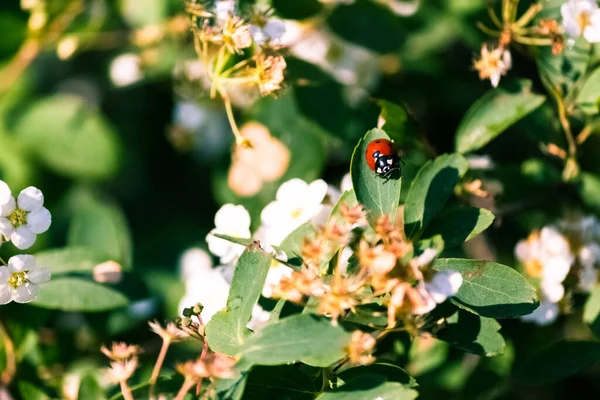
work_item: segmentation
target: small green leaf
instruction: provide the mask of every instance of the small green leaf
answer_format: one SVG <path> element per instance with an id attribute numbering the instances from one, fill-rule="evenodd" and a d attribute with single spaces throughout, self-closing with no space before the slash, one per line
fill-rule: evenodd
<path id="1" fill-rule="evenodd" d="M 118 138 L 110 125 L 98 111 L 87 108 L 82 98 L 69 95 L 57 95 L 35 102 L 31 107 L 18 121 L 14 129 L 20 142 L 47 166 L 56 172 L 74 178 L 97 179 L 106 179 L 114 176 L 118 168 L 120 156 L 120 146 Z"/>
<path id="2" fill-rule="evenodd" d="M 438 259 L 433 263 L 433 268 L 438 271 L 448 269 L 460 272 L 463 277 L 463 283 L 455 297 L 451 298 L 452 302 L 458 306 L 481 316 L 492 318 L 513 318 L 529 314 L 539 306 L 535 288 L 519 273 L 511 268 L 501 264 L 480 260 L 456 259 Z"/>
<path id="3" fill-rule="evenodd" d="M 515 379 L 524 385 L 533 386 L 544 385 L 559 381 L 577 373 L 583 369 L 599 361 L 600 361 L 600 342 L 586 341 L 570 341 L 564 340 L 555 343 L 537 352 L 527 360 L 519 364 L 515 372 Z"/>
<path id="4" fill-rule="evenodd" d="M 583 111 L 585 113 L 589 115 L 594 115 L 600 112 L 599 105 L 600 107 L 600 68 L 596 68 L 586 80 L 578 94 L 576 101 L 578 105 Z"/>
<path id="5" fill-rule="evenodd" d="M 452 193 L 459 180 L 466 172 L 468 168 L 468 164 L 464 157 L 458 154 L 445 154 L 426 163 L 419 171 L 417 175 L 411 184 L 404 206 L 405 230 L 407 237 L 412 238 L 426 226 L 441 210 Z"/>
<path id="6" fill-rule="evenodd" d="M 382 398 L 383 399 L 406 400 L 410 400 L 414 399 L 418 396 L 418 392 L 397 382 L 391 382 L 387 381 L 385 376 L 369 373 L 367 373 L 350 380 L 340 387 L 329 392 L 325 392 L 318 396 L 315 400 L 358 400 Z"/>
<path id="7" fill-rule="evenodd" d="M 69 228 L 67 241 L 69 246 L 80 247 L 86 247 L 112 260 L 119 262 L 126 268 L 130 268 L 132 263 L 132 242 L 126 218 L 118 205 L 111 201 L 90 190 L 81 188 L 76 191 L 71 199 L 72 205 L 72 219 Z"/>
<path id="8" fill-rule="evenodd" d="M 122 293 L 109 286 L 87 280 L 76 278 L 65 277 L 63 278 L 53 279 L 49 282 L 41 285 L 39 296 L 30 304 L 45 308 L 67 311 L 100 312 L 126 306 L 129 302 L 128 298 Z"/>
<path id="9" fill-rule="evenodd" d="M 256 241 L 246 249 L 239 259 L 235 268 L 228 296 L 226 311 L 220 311 L 207 323 L 206 334 L 212 350 L 234 356 L 250 332 L 246 327 L 252 316 L 252 311 L 258 300 L 262 291 L 271 262 L 272 257 L 261 249 Z"/>
<path id="10" fill-rule="evenodd" d="M 333 208 L 329 217 L 329 222 L 333 219 L 339 220 L 343 220 L 341 212 L 341 208 L 344 204 L 350 208 L 357 206 L 359 204 L 355 193 L 353 189 L 351 189 L 344 192 L 341 196 L 338 201 Z"/>
<path id="11" fill-rule="evenodd" d="M 369 365 L 350 368 L 343 371 L 338 375 L 343 381 L 349 381 L 358 377 L 364 374 L 374 374 L 386 377 L 388 382 L 397 382 L 409 388 L 416 388 L 419 386 L 415 378 L 409 375 L 407 371 L 395 365 L 386 363 L 376 363 Z"/>
<path id="12" fill-rule="evenodd" d="M 254 240 L 250 238 L 240 238 L 222 234 L 216 233 L 215 233 L 211 235 L 213 235 L 218 238 L 229 241 L 230 242 L 244 246 L 248 246 L 252 244 Z"/>
<path id="13" fill-rule="evenodd" d="M 253 399 L 275 399 L 312 400 L 321 388 L 321 378 L 318 382 L 294 366 L 288 365 L 275 367 L 258 367 L 254 368 L 249 375 L 244 396 Z"/>
<path id="14" fill-rule="evenodd" d="M 50 400 L 51 398 L 39 388 L 30 382 L 21 380 L 18 383 L 19 392 L 23 399 L 30 400 Z M 11 397 L 6 397 L 9 398 Z"/>
<path id="15" fill-rule="evenodd" d="M 91 249 L 83 247 L 66 247 L 62 248 L 46 250 L 35 254 L 37 266 L 48 268 L 54 277 L 60 274 L 74 272 L 91 272 L 95 266 L 107 260 L 105 256 L 100 255 Z"/>
<path id="16" fill-rule="evenodd" d="M 382 128 L 393 140 L 398 146 L 402 146 L 408 143 L 419 143 L 416 139 L 416 131 L 417 129 L 414 121 L 407 112 L 404 107 L 385 100 L 378 100 L 377 102 L 381 109 L 381 117 L 385 122 Z"/>
<path id="17" fill-rule="evenodd" d="M 290 233 L 281 243 L 277 248 L 283 251 L 288 255 L 288 259 L 297 258 L 301 257 L 303 244 L 305 239 L 314 237 L 316 231 L 313 225 L 309 222 L 303 224 Z M 301 259 L 300 259 L 298 265 L 301 265 Z"/>
<path id="18" fill-rule="evenodd" d="M 366 207 L 368 221 L 373 226 L 379 217 L 383 215 L 388 215 L 393 224 L 399 204 L 401 187 L 402 180 L 400 176 L 393 176 L 389 180 L 378 176 L 367 165 L 365 156 L 367 147 L 370 142 L 377 139 L 389 139 L 389 137 L 384 131 L 377 129 L 373 129 L 366 134 L 359 142 L 354 150 L 351 163 L 351 173 L 353 185 L 357 200 Z"/>
<path id="19" fill-rule="evenodd" d="M 585 304 L 583 314 L 583 321 L 589 325 L 591 329 L 594 333 L 596 337 L 600 338 L 600 286 L 596 286 L 592 291 Z"/>
<path id="20" fill-rule="evenodd" d="M 463 310 L 458 310 L 453 315 L 446 319 L 446 324 L 444 328 L 437 333 L 437 338 L 447 342 L 461 350 L 479 355 L 490 357 L 504 352 L 505 344 L 503 337 L 499 332 L 501 328 L 500 324 L 494 319 L 482 317 Z"/>
<path id="21" fill-rule="evenodd" d="M 489 210 L 481 208 L 469 207 L 457 208 L 444 213 L 433 219 L 431 223 L 425 230 L 423 237 L 427 238 L 432 237 L 438 234 L 442 237 L 446 249 L 459 245 L 471 239 L 487 229 L 493 223 L 495 216 Z"/>
<path id="22" fill-rule="evenodd" d="M 310 314 L 300 314 L 281 319 L 277 322 L 267 326 L 247 339 L 238 356 L 255 365 L 277 365 L 294 363 L 300 361 L 313 366 L 326 367 L 341 359 L 345 356 L 345 348 L 350 340 L 350 334 L 340 327 L 331 326 L 331 320 Z"/>
<path id="23" fill-rule="evenodd" d="M 528 80 L 515 80 L 490 91 L 474 103 L 464 116 L 458 128 L 455 141 L 456 151 L 460 153 L 465 153 L 480 149 L 515 123 L 542 105 L 545 100 L 545 96 L 535 94 L 531 91 L 532 87 L 532 82 Z"/>
<path id="24" fill-rule="evenodd" d="M 600 212 L 600 178 L 596 175 L 591 173 L 585 172 L 580 173 L 580 182 L 578 186 L 579 194 L 583 203 L 597 212 Z"/>

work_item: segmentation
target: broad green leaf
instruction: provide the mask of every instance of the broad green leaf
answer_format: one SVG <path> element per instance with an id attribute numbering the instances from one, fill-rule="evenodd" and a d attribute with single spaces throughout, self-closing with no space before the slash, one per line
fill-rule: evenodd
<path id="1" fill-rule="evenodd" d="M 53 279 L 49 282 L 41 285 L 39 296 L 30 304 L 45 308 L 67 311 L 100 312 L 126 306 L 129 302 L 128 298 L 122 293 L 116 290 L 110 286 L 78 278 L 65 277 L 61 278 Z"/>
<path id="2" fill-rule="evenodd" d="M 397 382 L 409 388 L 416 388 L 419 386 L 416 380 L 403 369 L 393 364 L 383 363 L 380 362 L 365 366 L 360 366 L 347 369 L 341 372 L 338 376 L 345 381 L 349 381 L 358 377 L 364 374 L 374 374 L 386 377 L 388 382 Z"/>
<path id="3" fill-rule="evenodd" d="M 465 153 L 480 149 L 515 123 L 539 107 L 545 100 L 545 96 L 534 94 L 532 90 L 532 82 L 528 80 L 517 80 L 503 84 L 499 87 L 491 90 L 473 104 L 463 118 L 457 130 L 455 142 L 456 152 Z"/>
<path id="4" fill-rule="evenodd" d="M 381 108 L 381 112 L 380 116 L 385 122 L 382 128 L 399 147 L 409 143 L 420 144 L 417 138 L 416 132 L 417 130 L 414 120 L 408 114 L 404 107 L 386 100 L 378 100 L 377 103 Z"/>
<path id="5" fill-rule="evenodd" d="M 50 400 L 51 398 L 39 388 L 33 384 L 27 381 L 22 380 L 18 382 L 19 392 L 23 399 L 30 400 Z"/>
<path id="6" fill-rule="evenodd" d="M 95 266 L 107 260 L 107 258 L 88 248 L 80 247 L 65 247 L 62 248 L 46 250 L 35 254 L 37 264 L 41 267 L 48 268 L 54 276 L 65 273 L 76 272 L 91 272 Z"/>
<path id="7" fill-rule="evenodd" d="M 578 187 L 579 194 L 583 203 L 597 212 L 600 212 L 600 178 L 596 175 L 591 173 L 585 172 L 580 173 L 580 181 Z"/>
<path id="8" fill-rule="evenodd" d="M 578 106 L 583 110 L 583 112 L 589 115 L 594 115 L 600 113 L 600 68 L 596 68 L 586 80 L 578 94 L 576 101 Z"/>
<path id="9" fill-rule="evenodd" d="M 329 392 L 324 392 L 315 399 L 320 400 L 355 400 L 374 399 L 379 398 L 383 399 L 406 400 L 410 400 L 414 399 L 418 396 L 418 392 L 399 383 L 387 381 L 385 376 L 370 373 L 366 373 L 347 382 L 343 385 Z"/>
<path id="10" fill-rule="evenodd" d="M 436 335 L 438 339 L 443 340 L 464 351 L 488 357 L 504 353 L 505 343 L 503 338 L 499 331 L 501 328 L 500 324 L 494 319 L 482 317 L 463 310 L 459 310 L 447 319 L 446 317 L 446 325 Z"/>
<path id="11" fill-rule="evenodd" d="M 489 210 L 481 208 L 468 207 L 457 208 L 442 214 L 432 220 L 430 225 L 425 230 L 423 237 L 427 238 L 439 234 L 442 238 L 446 249 L 459 245 L 471 239 L 487 229 L 493 223 L 495 216 Z"/>
<path id="12" fill-rule="evenodd" d="M 524 385 L 533 386 L 544 385 L 559 381 L 577 373 L 583 369 L 599 361 L 600 361 L 600 342 L 588 341 L 572 341 L 564 340 L 554 343 L 539 351 L 523 362 L 519 363 L 514 375 L 515 379 Z"/>
<path id="13" fill-rule="evenodd" d="M 592 291 L 585 304 L 583 312 L 583 321 L 590 325 L 591 330 L 593 331 L 596 337 L 600 338 L 600 286 L 596 286 Z"/>
<path id="14" fill-rule="evenodd" d="M 327 23 L 332 31 L 344 39 L 376 52 L 385 53 L 392 53 L 397 51 L 401 46 L 405 38 L 405 32 L 403 28 L 406 24 L 403 20 L 391 12 L 386 6 L 365 0 L 357 0 L 350 4 L 337 6 L 327 19 Z M 352 24 L 347 22 L 352 20 Z"/>
<path id="15" fill-rule="evenodd" d="M 343 220 L 341 210 L 342 204 L 350 208 L 357 206 L 359 204 L 353 189 L 344 192 L 341 196 L 338 201 L 333 208 L 329 217 L 329 222 L 333 219 L 339 220 Z"/>
<path id="16" fill-rule="evenodd" d="M 81 189 L 76 191 L 72 199 L 72 218 L 69 228 L 67 241 L 69 246 L 86 247 L 102 255 L 120 263 L 126 268 L 130 268 L 132 263 L 132 242 L 127 222 L 123 213 L 119 206 L 111 201 L 103 198 L 97 193 L 85 189 Z"/>
<path id="17" fill-rule="evenodd" d="M 495 318 L 513 318 L 529 314 L 539 306 L 535 288 L 519 273 L 513 269 L 501 264 L 480 260 L 456 259 L 437 259 L 432 266 L 437 270 L 453 270 L 461 273 L 463 277 L 463 283 L 455 297 L 451 298 L 452 302 L 462 308 L 484 317 Z"/>
<path id="18" fill-rule="evenodd" d="M 407 237 L 412 238 L 426 226 L 441 210 L 452 193 L 459 180 L 466 172 L 468 168 L 468 164 L 464 157 L 459 154 L 445 154 L 426 163 L 419 171 L 417 175 L 411 184 L 404 206 L 404 218 L 405 230 Z"/>
<path id="19" fill-rule="evenodd" d="M 56 172 L 73 178 L 96 179 L 106 179 L 114 176 L 118 169 L 120 148 L 118 138 L 112 128 L 100 113 L 96 110 L 87 108 L 82 98 L 69 95 L 57 95 L 41 100 L 33 104 L 18 121 L 14 128 L 16 136 L 23 146 L 36 156 L 49 168 Z"/>
<path id="20" fill-rule="evenodd" d="M 207 323 L 206 334 L 212 350 L 234 355 L 250 333 L 246 326 L 252 315 L 252 311 L 260 296 L 271 263 L 272 257 L 260 248 L 257 242 L 248 247 L 240 257 L 235 268 L 227 301 L 226 310 L 218 313 Z"/>
<path id="21" fill-rule="evenodd" d="M 277 365 L 294 363 L 300 361 L 313 366 L 327 367 L 345 356 L 345 348 L 350 341 L 350 334 L 340 327 L 332 326 L 329 319 L 309 314 L 301 314 L 281 319 L 277 322 L 267 326 L 247 339 L 238 356 L 253 364 L 260 365 Z"/>
<path id="22" fill-rule="evenodd" d="M 367 164 L 365 155 L 368 144 L 374 140 L 379 139 L 389 139 L 389 137 L 384 131 L 377 129 L 373 129 L 366 134 L 358 143 L 354 150 L 351 163 L 351 173 L 354 190 L 358 201 L 366 207 L 368 221 L 373 227 L 379 217 L 383 215 L 388 215 L 391 222 L 394 222 L 399 203 L 402 180 L 400 176 L 392 176 L 389 180 L 378 176 L 371 170 Z"/>
<path id="23" fill-rule="evenodd" d="M 248 377 L 244 397 L 254 399 L 278 399 L 301 400 L 312 400 L 321 389 L 322 380 L 319 376 L 317 381 L 294 366 L 288 365 L 275 367 L 259 367 L 253 368 Z"/>
<path id="24" fill-rule="evenodd" d="M 322 10 L 323 6 L 318 0 L 272 0 L 272 6 L 279 15 L 287 19 L 294 19 L 299 20 L 308 18 L 317 14 Z"/>
<path id="25" fill-rule="evenodd" d="M 303 244 L 305 239 L 314 237 L 316 231 L 313 225 L 309 222 L 303 224 L 290 233 L 287 237 L 283 240 L 278 248 L 283 251 L 288 255 L 288 259 L 297 258 L 301 257 Z M 301 258 L 300 260 L 298 265 L 301 265 Z"/>

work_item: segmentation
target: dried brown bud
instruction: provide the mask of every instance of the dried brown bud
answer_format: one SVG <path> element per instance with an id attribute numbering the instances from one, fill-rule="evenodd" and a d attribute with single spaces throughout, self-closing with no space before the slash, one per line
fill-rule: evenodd
<path id="1" fill-rule="evenodd" d="M 348 353 L 350 363 L 356 365 L 365 365 L 373 363 L 375 359 L 372 355 L 376 342 L 375 338 L 369 334 L 363 332 L 359 330 L 353 332 L 350 342 L 346 349 L 347 355 Z"/>

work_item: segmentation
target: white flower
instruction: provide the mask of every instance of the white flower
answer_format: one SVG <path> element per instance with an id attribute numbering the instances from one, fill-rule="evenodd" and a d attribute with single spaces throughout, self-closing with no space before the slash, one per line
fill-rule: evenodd
<path id="1" fill-rule="evenodd" d="M 418 301 L 414 301 L 417 299 L 413 299 L 413 305 L 412 313 L 415 315 L 422 315 L 428 313 L 434 309 L 437 304 L 435 300 L 432 295 L 428 292 L 427 288 L 421 286 L 416 288 L 414 292 L 414 296 L 419 296 Z"/>
<path id="2" fill-rule="evenodd" d="M 491 170 L 495 168 L 494 160 L 488 155 L 469 155 L 467 159 L 470 170 Z"/>
<path id="3" fill-rule="evenodd" d="M 1 181 L 5 185 L 0 185 L 0 235 L 4 236 L 7 240 L 10 239 L 17 248 L 22 250 L 30 247 L 35 243 L 36 235 L 46 232 L 51 224 L 51 213 L 43 206 L 44 200 L 44 196 L 40 190 L 32 186 L 22 190 L 16 200 L 12 196 L 9 188 Z"/>
<path id="4" fill-rule="evenodd" d="M 114 85 L 120 87 L 130 85 L 142 79 L 143 75 L 141 68 L 141 60 L 138 55 L 131 53 L 127 53 L 119 56 L 112 60 L 109 70 L 110 79 Z"/>
<path id="5" fill-rule="evenodd" d="M 220 257 L 221 263 L 226 264 L 230 263 L 242 254 L 244 246 L 230 242 L 226 240 L 218 238 L 213 234 L 220 234 L 238 238 L 251 238 L 250 226 L 251 220 L 248 211 L 242 206 L 238 206 L 231 204 L 226 204 L 219 209 L 215 216 L 215 228 L 207 235 L 206 239 L 210 251 L 217 256 Z"/>
<path id="6" fill-rule="evenodd" d="M 540 326 L 544 326 L 552 324 L 556 320 L 558 316 L 558 304 L 551 302 L 541 302 L 540 306 L 530 314 L 521 317 L 522 320 L 528 322 L 532 322 Z"/>
<path id="7" fill-rule="evenodd" d="M 479 72 L 480 79 L 489 79 L 493 87 L 497 87 L 499 83 L 501 76 L 506 75 L 508 71 L 512 66 L 512 60 L 510 52 L 500 47 L 493 49 L 489 49 L 485 43 L 481 50 L 481 55 L 479 60 L 475 60 L 473 64 L 474 68 Z"/>
<path id="8" fill-rule="evenodd" d="M 181 257 L 179 264 L 179 272 L 184 281 L 195 278 L 196 276 L 200 276 L 212 268 L 212 261 L 210 255 L 205 251 L 199 248 L 192 248 L 185 251 Z"/>
<path id="9" fill-rule="evenodd" d="M 45 268 L 37 268 L 34 256 L 30 255 L 17 255 L 10 258 L 6 267 L 0 267 L 0 304 L 6 304 L 12 301 L 20 303 L 26 303 L 30 302 L 36 298 L 39 292 L 39 284 L 49 281 L 51 276 L 50 271 Z"/>
<path id="10" fill-rule="evenodd" d="M 436 303 L 439 304 L 443 303 L 446 299 L 457 294 L 463 282 L 462 275 L 458 272 L 451 270 L 444 270 L 436 273 L 431 281 L 426 284 L 426 289 Z"/>
<path id="11" fill-rule="evenodd" d="M 268 311 L 264 310 L 261 306 L 257 304 L 254 307 L 252 311 L 252 316 L 250 320 L 247 325 L 247 329 L 248 328 L 255 332 L 260 330 L 267 325 L 271 315 Z"/>
<path id="12" fill-rule="evenodd" d="M 578 255 L 578 259 L 580 264 L 586 266 L 592 266 L 596 264 L 600 261 L 600 245 L 594 242 L 590 242 L 582 246 L 579 250 Z"/>
<path id="13" fill-rule="evenodd" d="M 592 265 L 583 265 L 583 266 L 579 273 L 579 288 L 586 292 L 590 292 L 595 288 L 598 281 L 598 270 Z"/>
<path id="14" fill-rule="evenodd" d="M 257 44 L 262 45 L 266 43 L 278 43 L 281 39 L 285 33 L 286 29 L 285 24 L 282 20 L 271 18 L 262 26 L 254 24 L 250 25 L 250 31 L 252 36 L 254 40 Z"/>
<path id="15" fill-rule="evenodd" d="M 187 101 L 177 102 L 174 108 L 173 119 L 176 124 L 191 132 L 197 132 L 206 122 L 209 117 L 206 108 L 199 107 L 196 103 Z"/>
<path id="16" fill-rule="evenodd" d="M 269 269 L 263 289 L 262 294 L 265 297 L 269 298 L 273 296 L 273 287 L 278 285 L 285 278 L 291 278 L 293 270 L 289 267 L 284 264 L 277 261 L 273 260 Z"/>
<path id="17" fill-rule="evenodd" d="M 309 221 L 318 215 L 322 210 L 321 204 L 327 193 L 328 185 L 322 180 L 316 180 L 309 184 L 300 179 L 292 179 L 282 184 L 278 190 L 276 196 L 276 200 L 267 205 L 263 210 L 261 214 L 261 219 L 264 226 L 268 229 L 274 230 L 279 234 L 274 236 L 275 241 L 270 241 L 270 245 L 279 245 L 278 241 L 282 240 L 285 236 L 304 223 Z"/>
<path id="18" fill-rule="evenodd" d="M 540 292 L 542 300 L 553 303 L 557 303 L 564 297 L 565 291 L 564 287 L 561 282 L 554 281 L 550 280 L 546 280 L 542 279 L 540 286 Z"/>
<path id="19" fill-rule="evenodd" d="M 583 35 L 586 40 L 593 43 L 600 42 L 600 10 L 595 0 L 570 0 L 561 6 L 561 14 L 563 19 L 563 23 L 566 33 L 573 38 Z"/>
<path id="20" fill-rule="evenodd" d="M 523 240 L 518 243 L 515 249 L 515 254 L 518 260 L 522 262 L 528 275 L 555 282 L 562 282 L 567 275 L 574 260 L 574 256 L 571 251 L 569 243 L 565 237 L 553 227 L 544 227 L 539 234 L 535 233 L 531 234 L 527 240 Z"/>
<path id="21" fill-rule="evenodd" d="M 417 257 L 416 262 L 419 268 L 420 268 L 424 267 L 428 265 L 434 260 L 438 253 L 438 250 L 433 248 L 427 248 Z"/>
<path id="22" fill-rule="evenodd" d="M 347 191 L 353 189 L 353 185 L 350 173 L 346 173 L 342 179 L 340 186 L 342 193 Z"/>
<path id="23" fill-rule="evenodd" d="M 217 0 L 214 6 L 214 13 L 218 21 L 222 22 L 226 20 L 235 14 L 236 4 L 236 0 Z"/>
<path id="24" fill-rule="evenodd" d="M 205 324 L 211 319 L 214 314 L 226 307 L 230 284 L 224 278 L 218 269 L 208 268 L 201 269 L 193 276 L 185 280 L 186 292 L 179 304 L 179 312 L 182 313 L 185 308 L 191 307 L 200 302 L 204 307 L 201 313 L 202 322 Z"/>

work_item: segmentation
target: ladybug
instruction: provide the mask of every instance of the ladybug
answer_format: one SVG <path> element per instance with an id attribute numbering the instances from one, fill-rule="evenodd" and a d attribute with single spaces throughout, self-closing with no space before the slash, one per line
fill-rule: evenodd
<path id="1" fill-rule="evenodd" d="M 394 145 L 390 140 L 384 139 L 376 139 L 368 144 L 365 156 L 369 168 L 375 172 L 379 176 L 383 178 L 390 179 L 395 172 L 401 173 L 400 159 Z"/>

